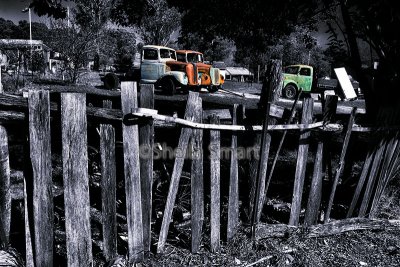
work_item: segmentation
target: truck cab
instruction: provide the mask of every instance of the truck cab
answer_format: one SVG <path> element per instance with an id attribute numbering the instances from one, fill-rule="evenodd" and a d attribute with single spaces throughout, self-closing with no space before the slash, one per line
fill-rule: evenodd
<path id="1" fill-rule="evenodd" d="M 299 89 L 301 88 L 303 92 L 308 92 L 309 94 L 312 90 L 313 85 L 314 77 L 313 67 L 306 65 L 297 64 L 299 65 L 290 65 L 283 68 L 283 75 L 284 79 L 283 90 L 282 92 L 283 96 L 289 99 L 294 99 Z"/>
<path id="2" fill-rule="evenodd" d="M 216 68 L 211 65 L 204 63 L 204 57 L 202 53 L 197 51 L 189 50 L 177 50 L 177 60 L 181 62 L 190 63 L 194 65 L 197 70 L 198 75 L 198 79 L 200 82 L 200 86 L 207 88 L 208 91 L 213 92 L 217 91 L 221 87 L 224 82 L 224 77 L 222 74 L 220 69 Z"/>

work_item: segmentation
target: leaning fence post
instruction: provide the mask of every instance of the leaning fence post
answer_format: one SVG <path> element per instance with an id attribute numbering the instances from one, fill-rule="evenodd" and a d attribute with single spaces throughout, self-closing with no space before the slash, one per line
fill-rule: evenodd
<path id="1" fill-rule="evenodd" d="M 87 132 L 86 101 L 86 94 L 74 93 L 61 93 L 61 100 L 62 143 L 63 172 L 64 190 L 65 214 L 65 220 L 67 245 L 67 256 L 68 266 L 92 266 L 92 246 L 90 222 L 89 180 L 88 173 Z"/>
<path id="2" fill-rule="evenodd" d="M 30 157 L 33 174 L 33 202 L 34 238 L 35 262 L 36 266 L 53 266 L 53 205 L 52 182 L 51 145 L 50 122 L 50 102 L 49 91 L 40 90 L 42 91 L 29 90 L 29 129 L 30 151 Z"/>
<path id="3" fill-rule="evenodd" d="M 252 217 L 252 239 L 255 240 L 256 226 L 258 224 L 261 214 L 265 191 L 265 184 L 267 172 L 269 152 L 271 139 L 268 129 L 271 103 L 275 101 L 279 96 L 282 85 L 283 76 L 282 73 L 282 64 L 280 60 L 272 60 L 269 69 L 269 75 L 264 81 L 260 99 L 260 108 L 263 113 L 263 129 L 261 143 L 260 157 L 257 174 L 256 189 L 255 187 L 254 205 Z"/>
<path id="4" fill-rule="evenodd" d="M 211 202 L 210 206 L 211 212 L 210 218 L 211 230 L 210 244 L 212 252 L 218 252 L 220 249 L 220 131 L 210 130 L 210 164 L 211 186 Z M 219 124 L 219 118 L 214 113 L 210 118 L 210 124 Z"/>
<path id="5" fill-rule="evenodd" d="M 11 215 L 11 204 L 10 181 L 10 171 L 9 158 L 8 141 L 8 137 L 6 129 L 0 124 L 0 250 L 4 249 L 8 246 L 9 242 L 10 227 Z"/>
<path id="6" fill-rule="evenodd" d="M 116 166 L 115 143 L 115 128 L 109 124 L 100 124 L 100 145 L 101 167 L 101 187 L 102 209 L 103 248 L 105 258 L 108 262 L 117 255 L 117 229 L 116 206 Z M 112 108 L 112 102 L 108 100 L 103 101 L 103 108 Z"/>
<path id="7" fill-rule="evenodd" d="M 142 216 L 142 208 L 141 185 L 140 177 L 139 140 L 138 125 L 126 125 L 123 123 L 122 128 L 123 140 L 124 162 L 125 184 L 128 232 L 128 250 L 129 264 L 140 262 L 143 260 L 144 256 L 143 231 Z M 121 101 L 122 111 L 124 115 L 132 112 L 134 108 L 138 108 L 137 97 L 137 87 L 135 82 L 121 82 Z"/>
<path id="8" fill-rule="evenodd" d="M 188 128 L 182 128 L 181 134 L 175 156 L 175 161 L 171 178 L 167 200 L 164 212 L 163 217 L 158 243 L 157 252 L 160 253 L 164 252 L 167 237 L 170 223 L 177 193 L 181 174 L 188 145 L 189 139 L 192 134 L 192 129 Z M 193 92 L 189 92 L 185 114 L 185 119 L 193 121 L 195 116 L 196 104 L 198 103 L 199 93 Z"/>
<path id="9" fill-rule="evenodd" d="M 307 162 L 309 145 L 310 130 L 301 130 L 299 141 L 299 147 L 297 157 L 296 169 L 294 185 L 289 225 L 297 226 L 299 222 L 299 218 L 300 214 L 303 189 L 306 170 L 306 166 Z M 313 110 L 313 98 L 305 98 L 303 102 L 302 115 L 301 124 L 308 124 L 312 122 Z"/>
<path id="10" fill-rule="evenodd" d="M 236 232 L 236 229 L 239 222 L 239 190 L 238 169 L 237 146 L 237 133 L 233 132 L 232 134 L 231 147 L 230 160 L 231 158 L 230 167 L 230 174 L 229 191 L 228 212 L 227 239 L 228 241 L 233 238 Z M 232 121 L 232 125 L 237 125 L 237 112 L 238 104 L 233 104 Z"/>
<path id="11" fill-rule="evenodd" d="M 192 253 L 197 253 L 199 249 L 201 240 L 202 230 L 202 226 L 204 219 L 204 195 L 203 172 L 203 141 L 202 143 L 203 135 L 203 130 L 199 129 L 194 129 L 193 134 L 191 140 L 192 156 L 191 177 L 191 221 L 192 241 L 191 245 Z M 194 120 L 196 122 L 202 123 L 202 100 L 200 97 L 197 102 Z"/>
<path id="12" fill-rule="evenodd" d="M 151 225 L 152 203 L 152 193 L 153 171 L 153 158 L 154 136 L 154 126 L 152 122 L 148 124 L 142 125 L 139 126 L 140 161 L 140 167 L 142 195 L 143 232 L 143 239 L 145 254 L 146 255 L 150 252 L 151 238 Z M 150 84 L 141 84 L 140 97 L 140 107 L 145 108 L 154 109 L 154 85 Z"/>
<path id="13" fill-rule="evenodd" d="M 325 223 L 329 222 L 331 210 L 332 208 L 336 190 L 340 177 L 342 174 L 344 167 L 345 163 L 344 160 L 346 155 L 347 149 L 349 143 L 356 112 L 357 108 L 355 106 L 352 110 L 347 127 L 345 136 L 341 153 L 339 160 L 339 166 L 336 172 L 331 191 L 328 204 L 325 215 L 324 221 Z"/>

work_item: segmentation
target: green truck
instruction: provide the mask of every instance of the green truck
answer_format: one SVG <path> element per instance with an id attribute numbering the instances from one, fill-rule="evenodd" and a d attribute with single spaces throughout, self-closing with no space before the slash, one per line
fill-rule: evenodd
<path id="1" fill-rule="evenodd" d="M 283 74 L 284 82 L 283 87 L 282 96 L 289 99 L 294 99 L 301 87 L 302 92 L 309 93 L 322 93 L 326 90 L 334 90 L 336 93 L 340 85 L 337 79 L 316 78 L 316 76 L 312 66 L 306 65 L 299 64 L 295 65 L 290 65 L 283 68 Z M 352 85 L 358 95 L 359 92 L 359 84 L 355 81 L 351 81 Z"/>

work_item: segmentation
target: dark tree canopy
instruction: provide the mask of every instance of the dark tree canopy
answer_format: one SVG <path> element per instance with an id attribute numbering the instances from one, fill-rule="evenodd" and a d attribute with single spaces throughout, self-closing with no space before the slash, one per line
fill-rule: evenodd
<path id="1" fill-rule="evenodd" d="M 62 18 L 66 18 L 67 14 L 67 10 L 62 4 L 63 1 L 70 1 L 68 0 L 32 0 L 32 1 L 29 7 L 33 8 L 34 12 L 40 16 L 46 15 L 50 17 L 52 17 L 56 19 Z"/>

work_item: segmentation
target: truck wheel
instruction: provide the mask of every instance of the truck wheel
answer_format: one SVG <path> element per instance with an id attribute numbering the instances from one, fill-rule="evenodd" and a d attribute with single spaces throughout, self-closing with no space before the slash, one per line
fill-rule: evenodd
<path id="1" fill-rule="evenodd" d="M 296 87 L 290 84 L 286 86 L 285 87 L 283 90 L 283 96 L 286 98 L 290 99 L 294 99 L 296 97 L 297 91 Z"/>
<path id="2" fill-rule="evenodd" d="M 218 87 L 218 86 L 213 85 L 208 87 L 207 88 L 208 92 L 212 93 L 217 92 L 219 88 Z"/>
<path id="3" fill-rule="evenodd" d="M 105 75 L 103 80 L 104 82 L 104 87 L 109 90 L 115 89 L 118 88 L 119 84 L 119 78 L 113 73 L 109 73 Z"/>
<path id="4" fill-rule="evenodd" d="M 176 92 L 176 86 L 172 79 L 167 78 L 163 80 L 162 86 L 163 90 L 166 94 L 170 95 L 174 95 Z"/>

